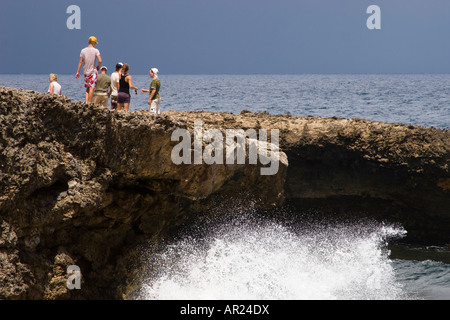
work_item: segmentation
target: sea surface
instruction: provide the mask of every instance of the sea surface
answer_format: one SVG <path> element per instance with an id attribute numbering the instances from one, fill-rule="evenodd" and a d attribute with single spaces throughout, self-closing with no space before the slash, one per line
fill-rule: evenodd
<path id="1" fill-rule="evenodd" d="M 244 110 L 255 112 L 266 111 L 275 115 L 289 113 L 295 116 L 304 116 L 308 115 L 327 117 L 361 118 L 374 121 L 395 122 L 440 128 L 450 129 L 450 75 L 160 75 L 162 86 L 160 93 L 162 98 L 161 110 L 183 110 L 228 112 L 237 114 Z M 0 85 L 43 92 L 47 92 L 49 84 L 48 75 L 0 75 Z M 84 93 L 83 80 L 72 75 L 58 75 L 58 81 L 62 86 L 63 94 L 71 99 L 84 101 Z M 148 93 L 132 94 L 130 110 L 147 110 Z M 151 79 L 148 75 L 132 75 L 134 85 L 140 88 L 148 89 Z"/>
<path id="2" fill-rule="evenodd" d="M 148 269 L 152 271 L 142 276 L 140 287 L 134 294 L 133 299 L 262 299 L 397 300 L 450 300 L 450 247 L 424 247 L 396 243 L 408 232 L 399 226 L 362 222 L 340 225 L 294 227 L 279 221 L 253 221 L 236 209 L 234 213 L 239 219 L 216 224 L 195 236 L 190 233 L 183 233 L 175 240 L 166 244 L 154 255 L 148 257 Z M 393 123 L 402 123 L 450 130 L 450 75 L 167 75 L 161 74 L 161 110 L 183 110 L 239 113 L 243 110 L 300 116 L 308 115 L 326 117 L 358 118 Z M 43 92 L 48 90 L 48 75 L 0 75 L 0 85 Z M 73 100 L 84 101 L 83 81 L 72 75 L 58 75 L 63 94 Z M 130 110 L 147 110 L 148 93 L 132 94 Z M 135 87 L 148 89 L 151 80 L 148 75 L 132 75 Z"/>

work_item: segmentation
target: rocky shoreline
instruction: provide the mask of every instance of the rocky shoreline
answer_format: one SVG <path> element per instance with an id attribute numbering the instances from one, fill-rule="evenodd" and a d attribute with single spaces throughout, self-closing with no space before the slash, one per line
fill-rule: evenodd
<path id="1" fill-rule="evenodd" d="M 225 113 L 167 111 L 154 121 L 147 111 L 121 113 L 48 94 L 0 87 L 0 299 L 126 299 L 127 286 L 134 271 L 133 258 L 139 255 L 136 245 L 145 241 L 158 242 L 166 234 L 213 207 L 217 196 L 243 202 L 254 201 L 258 210 L 267 211 L 286 205 L 308 212 L 336 216 L 350 213 L 401 223 L 408 232 L 407 241 L 440 245 L 450 243 L 450 131 L 399 124 L 392 124 L 356 119 L 280 116 L 244 111 L 237 115 Z M 194 130 L 194 121 L 201 121 L 204 130 L 215 129 L 225 133 L 225 129 L 279 129 L 279 167 L 276 175 L 260 175 L 262 165 L 174 164 L 170 154 L 177 142 L 171 140 L 172 133 L 179 128 Z M 66 285 L 67 275 L 66 270 L 69 265 L 80 265 L 83 277 L 83 290 L 69 290 Z"/>

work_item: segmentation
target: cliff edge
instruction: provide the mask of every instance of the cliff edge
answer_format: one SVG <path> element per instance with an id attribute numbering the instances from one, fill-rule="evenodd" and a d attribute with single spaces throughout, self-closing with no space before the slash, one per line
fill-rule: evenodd
<path id="1" fill-rule="evenodd" d="M 154 120 L 147 111 L 124 113 L 69 100 L 65 97 L 0 87 L 0 299 L 57 299 L 122 298 L 127 280 L 134 267 L 130 257 L 140 254 L 132 248 L 141 240 L 158 242 L 166 234 L 214 206 L 218 198 L 253 202 L 257 210 L 268 211 L 281 206 L 289 206 L 313 214 L 337 215 L 353 213 L 401 223 L 407 230 L 410 241 L 439 244 L 450 243 L 450 131 L 433 128 L 350 119 L 280 116 L 243 111 L 240 115 L 224 113 L 167 111 Z M 249 131 L 256 130 L 257 139 L 267 138 L 272 143 L 269 154 L 274 156 L 274 144 L 280 148 L 276 158 L 264 157 L 258 152 L 259 161 L 250 164 L 251 151 L 245 155 L 246 164 L 239 164 L 237 152 L 231 163 L 195 163 L 195 152 L 199 146 L 204 153 L 222 135 L 224 144 L 230 129 Z M 197 146 L 194 138 L 177 157 L 187 160 L 180 164 L 174 162 L 174 150 L 181 140 L 173 140 L 174 132 L 181 129 L 194 136 L 200 122 L 202 133 L 216 133 L 214 140 L 204 140 Z M 83 290 L 68 290 L 66 283 L 68 265 L 80 265 L 83 277 Z M 276 161 L 276 171 L 271 174 L 262 174 L 262 170 L 272 164 L 268 160 Z M 246 139 L 244 145 L 248 149 L 253 139 Z M 216 157 L 220 147 L 208 155 Z M 275 136 L 265 137 L 277 131 L 279 140 Z"/>

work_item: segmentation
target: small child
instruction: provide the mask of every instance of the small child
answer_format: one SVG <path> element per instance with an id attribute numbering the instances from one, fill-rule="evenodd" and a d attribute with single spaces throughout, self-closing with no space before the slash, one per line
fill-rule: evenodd
<path id="1" fill-rule="evenodd" d="M 57 75 L 52 73 L 49 78 L 50 83 L 49 87 L 48 92 L 53 94 L 62 95 L 61 85 L 57 82 Z"/>

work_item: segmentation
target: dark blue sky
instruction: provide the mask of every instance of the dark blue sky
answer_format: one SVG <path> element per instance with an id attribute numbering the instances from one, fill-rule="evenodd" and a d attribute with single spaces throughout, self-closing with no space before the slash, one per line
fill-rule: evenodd
<path id="1" fill-rule="evenodd" d="M 106 66 L 111 68 L 119 61 L 129 63 L 133 74 L 147 74 L 149 67 L 156 66 L 165 74 L 277 74 L 326 73 L 450 73 L 450 1 L 446 0 L 203 0 L 131 0 L 127 1 L 107 0 L 74 1 L 1 0 L 0 5 L 0 73 L 42 73 L 75 74 L 80 50 L 87 45 L 88 36 L 95 35 L 99 41 L 98 47 Z M 81 30 L 70 30 L 66 27 L 67 7 L 74 4 L 81 8 Z M 369 30 L 366 25 L 368 6 L 375 4 L 381 8 L 381 30 Z"/>

